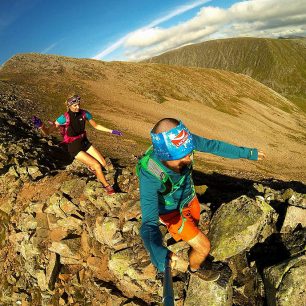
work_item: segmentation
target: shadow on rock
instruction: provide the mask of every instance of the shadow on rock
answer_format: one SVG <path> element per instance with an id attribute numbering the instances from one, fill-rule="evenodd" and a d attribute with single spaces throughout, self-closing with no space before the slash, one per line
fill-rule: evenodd
<path id="1" fill-rule="evenodd" d="M 210 207 L 213 213 L 220 207 L 222 203 L 227 203 L 243 195 L 245 195 L 253 197 L 261 194 L 258 190 L 254 188 L 254 184 L 259 183 L 270 188 L 278 190 L 283 189 L 281 190 L 291 189 L 296 192 L 302 193 L 306 193 L 306 185 L 300 182 L 294 181 L 269 180 L 265 180 L 257 181 L 249 179 L 234 177 L 218 173 L 207 174 L 200 171 L 194 170 L 193 175 L 194 182 L 196 186 L 201 185 L 206 185 L 207 187 L 205 193 L 199 195 L 199 199 L 201 203 L 211 203 Z M 285 207 L 278 207 L 279 203 L 277 201 L 270 203 L 273 208 L 282 215 L 286 213 L 286 210 L 279 212 Z"/>

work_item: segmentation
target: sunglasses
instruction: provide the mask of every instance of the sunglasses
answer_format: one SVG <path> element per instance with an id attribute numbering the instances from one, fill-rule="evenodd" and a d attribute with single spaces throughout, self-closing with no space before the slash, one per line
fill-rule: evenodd
<path id="1" fill-rule="evenodd" d="M 72 106 L 71 105 L 76 103 L 80 103 L 81 98 L 79 97 L 81 96 L 74 96 L 72 97 L 67 100 L 68 106 Z"/>

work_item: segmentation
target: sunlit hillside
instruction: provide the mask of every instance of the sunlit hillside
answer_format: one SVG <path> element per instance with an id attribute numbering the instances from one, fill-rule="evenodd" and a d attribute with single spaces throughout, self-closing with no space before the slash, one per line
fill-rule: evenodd
<path id="1" fill-rule="evenodd" d="M 35 113 L 45 120 L 49 119 L 53 120 L 65 110 L 63 103 L 69 94 L 77 93 L 82 96 L 82 107 L 92 112 L 96 120 L 108 127 L 122 130 L 125 136 L 120 138 L 88 129 L 91 138 L 104 153 L 115 158 L 123 158 L 132 155 L 140 155 L 149 143 L 149 132 L 156 121 L 164 117 L 176 117 L 182 119 L 193 132 L 208 138 L 218 139 L 244 146 L 262 148 L 267 154 L 267 160 L 260 163 L 245 161 L 230 160 L 199 153 L 200 159 L 196 167 L 202 167 L 209 171 L 221 170 L 234 175 L 255 175 L 305 181 L 305 155 L 306 143 L 305 114 L 300 112 L 298 107 L 276 92 L 247 76 L 222 70 L 183 67 L 149 63 L 104 62 L 86 59 L 76 59 L 56 56 L 32 54 L 15 55 L 0 70 L 0 83 L 1 93 L 9 95 L 17 95 L 30 102 L 32 107 L 22 107 L 22 103 L 15 108 L 29 118 Z"/>
<path id="2" fill-rule="evenodd" d="M 214 40 L 187 46 L 168 52 L 150 59 L 149 62 L 152 62 L 184 66 L 212 68 L 227 70 L 248 75 L 275 90 L 290 99 L 306 112 L 306 38 L 284 39 L 250 38 L 232 38 L 226 39 Z"/>

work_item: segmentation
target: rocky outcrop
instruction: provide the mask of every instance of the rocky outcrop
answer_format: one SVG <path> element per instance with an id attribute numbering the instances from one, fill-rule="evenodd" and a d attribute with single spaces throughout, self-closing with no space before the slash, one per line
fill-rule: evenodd
<path id="1" fill-rule="evenodd" d="M 0 113 L 1 134 L 0 207 L 0 269 L 3 275 L 0 279 L 0 305 L 73 305 L 86 303 L 90 305 L 155 305 L 162 301 L 162 283 L 145 250 L 139 234 L 141 223 L 138 183 L 135 174 L 135 159 L 131 158 L 130 166 L 124 168 L 119 166 L 105 176 L 114 184 L 119 192 L 114 196 L 108 196 L 93 174 L 80 163 L 65 164 L 61 157 L 65 156 L 52 137 L 45 138 L 36 133 L 26 121 L 15 114 L 14 110 L 2 109 Z M 305 288 L 304 258 L 306 235 L 302 222 L 292 223 L 286 220 L 291 208 L 305 210 L 304 203 L 305 195 L 300 187 L 296 192 L 291 184 L 277 188 L 269 182 L 254 184 L 247 194 L 243 193 L 233 199 L 216 208 L 217 203 L 201 204 L 201 221 L 199 225 L 204 232 L 209 231 L 214 259 L 212 268 L 220 271 L 222 277 L 216 282 L 205 282 L 196 275 L 174 271 L 173 283 L 176 305 L 264 305 L 266 299 L 272 305 L 283 302 L 290 296 L 291 305 L 294 305 L 295 298 L 303 293 L 299 288 Z M 174 243 L 162 225 L 161 230 L 165 235 L 164 243 L 174 252 L 187 260 L 189 247 L 185 242 Z M 197 187 L 197 192 L 205 199 L 205 190 L 209 191 L 210 186 Z"/>
<path id="2" fill-rule="evenodd" d="M 211 242 L 211 254 L 214 256 L 216 260 L 221 260 L 223 261 L 248 250 L 257 243 L 264 240 L 274 232 L 274 225 L 276 221 L 277 215 L 273 208 L 259 198 L 253 199 L 243 196 L 231 202 L 223 204 L 214 215 L 211 222 L 210 232 L 208 236 Z"/>
<path id="3" fill-rule="evenodd" d="M 264 279 L 266 286 L 266 292 L 268 304 L 270 306 L 275 306 L 277 305 L 282 306 L 301 305 L 305 305 L 306 303 L 305 274 L 306 276 L 306 258 L 305 254 L 300 256 L 294 257 L 279 264 L 265 269 L 264 272 Z"/>
<path id="4" fill-rule="evenodd" d="M 233 279 L 231 269 L 227 266 L 221 265 L 219 268 L 214 266 L 214 269 L 219 271 L 221 275 L 217 282 L 206 282 L 202 280 L 196 274 L 192 274 L 189 281 L 188 290 L 184 305 L 189 306 L 207 305 L 214 306 L 231 306 L 233 303 Z"/>

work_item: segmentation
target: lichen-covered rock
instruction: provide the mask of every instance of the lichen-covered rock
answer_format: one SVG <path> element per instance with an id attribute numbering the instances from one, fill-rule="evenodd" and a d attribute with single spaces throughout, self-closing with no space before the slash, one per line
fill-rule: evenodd
<path id="1" fill-rule="evenodd" d="M 68 194 L 70 197 L 75 198 L 81 195 L 86 185 L 86 181 L 84 179 L 78 178 L 74 178 L 72 179 L 67 180 L 61 185 L 60 189 L 63 193 Z"/>
<path id="2" fill-rule="evenodd" d="M 301 224 L 302 227 L 306 227 L 306 209 L 296 206 L 291 206 L 289 205 L 287 209 L 285 219 L 282 226 L 281 232 L 291 231 L 299 224 Z"/>
<path id="3" fill-rule="evenodd" d="M 225 267 L 220 271 L 221 275 L 218 281 L 210 282 L 204 281 L 195 274 L 191 274 L 184 306 L 198 306 L 202 305 L 217 306 L 232 306 L 232 298 L 233 290 L 232 285 L 233 279 L 230 271 L 228 267 Z"/>
<path id="4" fill-rule="evenodd" d="M 0 210 L 0 247 L 1 249 L 4 245 L 6 239 L 7 233 L 7 228 L 9 221 L 9 216 L 4 212 Z"/>
<path id="5" fill-rule="evenodd" d="M 119 220 L 116 218 L 107 217 L 103 219 L 102 217 L 98 217 L 96 221 L 96 225 L 94 231 L 95 238 L 101 243 L 109 246 L 112 247 L 117 243 L 122 240 L 122 238 L 119 227 Z"/>
<path id="6" fill-rule="evenodd" d="M 58 254 L 51 252 L 48 259 L 48 264 L 46 268 L 46 283 L 48 287 L 50 290 L 54 290 L 55 284 L 57 280 L 57 278 L 61 268 L 60 259 L 60 258 L 59 254 Z"/>
<path id="7" fill-rule="evenodd" d="M 212 219 L 210 229 L 208 236 L 211 242 L 211 253 L 215 258 L 217 260 L 225 260 L 231 257 L 249 249 L 258 242 L 265 239 L 267 237 L 274 231 L 274 223 L 275 225 L 277 215 L 273 208 L 260 199 L 252 199 L 242 195 L 241 197 L 232 201 L 232 202 L 223 204 L 216 212 Z"/>
<path id="8" fill-rule="evenodd" d="M 28 166 L 27 169 L 27 171 L 30 176 L 33 180 L 37 180 L 36 179 L 43 176 L 43 174 L 40 170 L 39 167 L 35 166 Z"/>
<path id="9" fill-rule="evenodd" d="M 290 188 L 286 190 L 285 191 L 282 195 L 282 196 L 284 200 L 288 200 L 288 202 L 290 205 L 306 208 L 306 195 L 296 192 Z"/>
<path id="10" fill-rule="evenodd" d="M 101 183 L 96 181 L 91 181 L 87 183 L 84 189 L 84 194 L 92 204 L 94 204 L 98 209 L 107 210 L 105 211 L 109 210 L 109 208 L 106 203 L 104 199 L 105 191 L 103 188 Z"/>
<path id="11" fill-rule="evenodd" d="M 281 306 L 306 305 L 306 276 L 306 255 L 303 255 L 287 260 L 279 264 L 265 269 L 264 272 L 264 279 L 268 304 L 270 306 Z"/>
<path id="12" fill-rule="evenodd" d="M 121 285 L 128 292 L 135 290 L 139 295 L 145 294 L 144 290 L 151 293 L 157 290 L 157 285 L 158 285 L 155 281 L 155 270 L 151 264 L 143 267 L 136 260 L 134 252 L 131 248 L 126 248 L 128 249 L 121 250 L 111 255 L 108 265 L 109 268 L 117 278 Z"/>
<path id="13" fill-rule="evenodd" d="M 306 208 L 306 194 L 300 193 L 290 188 L 282 190 L 275 190 L 270 187 L 257 183 L 254 183 L 253 186 L 256 190 L 262 194 L 266 201 L 267 202 L 275 200 L 279 202 L 285 203 L 286 202 L 291 205 L 300 207 L 305 208 Z"/>
<path id="14" fill-rule="evenodd" d="M 81 226 L 83 223 L 83 221 L 78 218 L 76 218 L 72 216 L 68 216 L 68 217 L 61 219 L 57 221 L 57 224 L 59 228 L 65 228 L 70 231 L 76 231 L 80 232 L 81 230 Z"/>
<path id="15" fill-rule="evenodd" d="M 55 252 L 61 256 L 61 263 L 64 263 L 62 259 L 67 258 L 75 260 L 73 263 L 80 261 L 82 257 L 80 253 L 81 239 L 79 238 L 72 238 L 74 239 L 69 239 L 63 240 L 58 242 L 54 241 L 49 249 L 51 252 Z"/>

